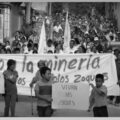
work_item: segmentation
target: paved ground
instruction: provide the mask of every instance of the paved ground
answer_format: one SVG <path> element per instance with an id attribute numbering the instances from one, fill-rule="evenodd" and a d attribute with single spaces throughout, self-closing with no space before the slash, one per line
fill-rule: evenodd
<path id="1" fill-rule="evenodd" d="M 32 116 L 31 103 L 31 97 L 20 97 L 19 95 L 19 101 L 17 102 L 16 109 L 16 117 L 29 117 L 34 116 L 32 117 L 37 117 L 36 105 L 36 101 L 34 98 L 33 107 L 33 114 Z M 92 117 L 92 112 L 74 110 L 56 110 L 53 115 L 53 117 Z M 111 117 L 120 117 L 120 106 L 118 107 L 117 105 L 117 107 L 113 105 L 109 105 L 108 108 L 110 118 Z M 0 117 L 3 117 L 4 107 L 4 101 L 3 97 L 0 97 Z"/>

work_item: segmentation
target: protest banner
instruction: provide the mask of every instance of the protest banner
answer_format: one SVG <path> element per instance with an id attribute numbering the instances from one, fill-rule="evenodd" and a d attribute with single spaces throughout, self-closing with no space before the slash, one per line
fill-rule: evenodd
<path id="1" fill-rule="evenodd" d="M 89 106 L 89 84 L 81 83 L 56 83 L 57 84 L 53 84 L 52 89 L 53 87 L 52 91 L 53 91 L 52 97 L 53 99 L 52 104 L 52 108 L 55 109 L 70 109 L 83 110 L 87 110 Z"/>
<path id="2" fill-rule="evenodd" d="M 108 90 L 108 95 L 117 95 L 118 93 L 118 91 L 116 84 L 118 79 L 117 77 L 116 68 L 115 62 L 113 54 L 89 54 L 71 55 L 11 55 L 13 54 L 9 55 L 7 54 L 5 55 L 1 55 L 0 58 L 0 72 L 3 72 L 6 68 L 6 64 L 9 58 L 13 59 L 17 61 L 16 70 L 18 71 L 19 77 L 17 81 L 18 94 L 23 95 L 31 95 L 29 85 L 32 79 L 35 75 L 38 69 L 37 64 L 39 60 L 45 60 L 48 67 L 50 67 L 52 70 L 53 75 L 54 73 L 54 78 L 53 78 L 55 83 L 78 83 L 82 82 L 87 83 L 91 82 L 91 83 L 95 84 L 95 76 L 97 73 L 101 73 L 104 74 L 105 83 L 103 83 L 107 86 Z M 113 90 L 112 89 L 112 88 L 117 88 Z M 116 87 L 112 87 L 115 86 L 116 86 Z"/>

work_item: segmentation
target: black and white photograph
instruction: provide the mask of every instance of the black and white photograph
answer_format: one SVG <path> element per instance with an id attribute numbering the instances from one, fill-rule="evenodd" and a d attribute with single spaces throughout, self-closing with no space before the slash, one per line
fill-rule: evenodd
<path id="1" fill-rule="evenodd" d="M 86 2 L 82 1 L 58 1 L 40 1 L 35 2 L 33 1 L 18 1 L 14 2 L 10 1 L 5 2 L 0 0 L 0 118 L 10 117 L 33 117 L 37 118 L 41 117 L 48 118 L 58 118 L 62 117 L 65 118 L 70 117 L 89 118 L 103 118 L 120 117 L 120 2 L 104 2 L 106 1 L 97 2 L 91 0 Z"/>

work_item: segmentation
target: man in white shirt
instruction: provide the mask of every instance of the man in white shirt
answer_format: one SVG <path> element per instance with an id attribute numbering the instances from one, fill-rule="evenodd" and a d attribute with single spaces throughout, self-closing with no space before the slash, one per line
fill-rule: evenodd
<path id="1" fill-rule="evenodd" d="M 74 54 L 75 50 L 76 52 L 75 42 L 76 41 L 72 40 L 70 42 L 70 47 L 69 52 L 70 54 Z"/>
<path id="2" fill-rule="evenodd" d="M 57 32 L 58 34 L 61 29 L 63 32 L 63 30 L 60 24 L 59 23 L 58 21 L 57 24 L 54 26 L 53 31 Z"/>

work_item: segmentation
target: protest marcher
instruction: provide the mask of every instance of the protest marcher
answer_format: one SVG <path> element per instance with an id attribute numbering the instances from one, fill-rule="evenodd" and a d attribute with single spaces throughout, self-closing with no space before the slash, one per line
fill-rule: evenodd
<path id="1" fill-rule="evenodd" d="M 108 117 L 107 102 L 107 87 L 103 85 L 104 81 L 104 75 L 100 74 L 97 74 L 96 77 L 96 81 L 95 79 L 96 85 L 95 87 L 91 82 L 90 85 L 92 88 L 91 94 L 90 97 L 90 103 L 88 111 L 90 111 L 92 108 L 93 106 L 93 111 L 94 117 Z"/>
<path id="2" fill-rule="evenodd" d="M 6 48 L 3 46 L 0 50 L 0 54 L 6 54 Z"/>
<path id="3" fill-rule="evenodd" d="M 75 45 L 75 41 L 74 40 L 70 40 L 69 47 L 70 45 L 69 53 L 72 54 L 76 51 Z"/>
<path id="4" fill-rule="evenodd" d="M 119 84 L 120 76 L 120 65 L 119 61 L 120 63 L 120 58 L 118 57 L 120 53 L 119 49 L 117 47 L 115 50 L 114 48 L 114 53 L 116 66 L 117 74 L 118 78 L 118 82 Z M 108 96 L 109 100 L 110 105 L 111 104 L 113 104 L 117 105 L 119 103 L 118 100 L 119 102 L 119 97 L 112 96 Z"/>
<path id="5" fill-rule="evenodd" d="M 14 117 L 15 115 L 15 108 L 17 96 L 17 90 L 16 83 L 18 76 L 18 72 L 15 70 L 16 66 L 16 61 L 11 59 L 9 59 L 7 63 L 7 71 L 6 69 L 3 73 L 5 81 L 5 98 L 4 96 L 5 100 L 5 108 L 4 115 L 5 117 L 9 116 L 9 107 L 11 110 L 11 116 Z"/>
<path id="6" fill-rule="evenodd" d="M 29 36 L 28 40 L 32 40 L 34 44 L 35 43 L 38 43 L 39 42 L 39 38 L 37 34 L 37 31 L 35 30 L 33 30 L 32 35 Z"/>
<path id="7" fill-rule="evenodd" d="M 28 49 L 27 54 L 32 54 L 33 52 L 33 44 L 32 43 L 28 43 L 27 46 Z"/>
<path id="8" fill-rule="evenodd" d="M 47 51 L 52 51 L 53 54 L 54 52 L 54 48 L 55 50 L 53 43 L 53 42 L 50 38 L 47 42 L 46 54 L 47 53 L 49 52 Z"/>
<path id="9" fill-rule="evenodd" d="M 63 46 L 59 43 L 56 43 L 55 48 L 55 49 L 54 53 L 57 54 L 63 54 L 64 53 L 62 47 Z"/>
<path id="10" fill-rule="evenodd" d="M 40 80 L 41 80 L 40 68 L 41 69 L 43 67 L 45 67 L 45 61 L 41 60 L 38 62 L 38 66 L 39 70 L 37 71 L 35 76 L 32 80 L 30 84 L 31 89 L 35 83 Z"/>
<path id="11" fill-rule="evenodd" d="M 59 22 L 57 22 L 53 29 L 56 33 L 59 33 L 60 30 L 62 30 L 62 28 Z"/>
<path id="12" fill-rule="evenodd" d="M 117 83 L 119 86 L 120 88 L 120 51 L 119 51 L 116 61 L 117 74 L 118 78 L 118 82 Z M 120 95 L 118 96 L 117 96 L 115 101 L 115 105 L 120 105 Z"/>
<path id="13" fill-rule="evenodd" d="M 13 49 L 12 53 L 15 54 L 20 54 L 20 48 L 17 48 L 17 47 Z"/>
<path id="14" fill-rule="evenodd" d="M 38 116 L 41 117 L 50 117 L 52 115 L 53 111 L 51 107 L 52 97 L 52 84 L 51 73 L 51 69 L 50 69 L 47 67 L 43 67 L 40 69 L 41 77 L 41 81 L 37 81 L 37 82 L 35 86 L 35 94 L 37 98 L 37 106 Z"/>

